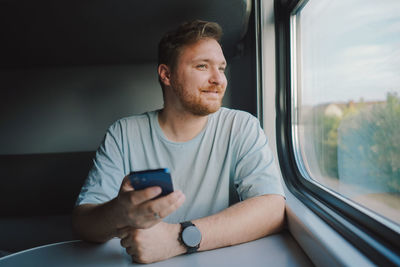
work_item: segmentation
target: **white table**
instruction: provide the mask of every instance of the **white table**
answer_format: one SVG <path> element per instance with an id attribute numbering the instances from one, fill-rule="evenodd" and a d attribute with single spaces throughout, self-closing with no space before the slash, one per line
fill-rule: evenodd
<path id="1" fill-rule="evenodd" d="M 274 235 L 251 242 L 235 246 L 187 255 L 182 255 L 165 261 L 143 266 L 166 266 L 170 267 L 175 266 L 188 266 L 192 267 L 203 266 L 309 266 L 313 265 L 288 232 L 284 232 L 280 234 Z M 113 239 L 103 244 L 94 244 L 81 241 L 71 241 L 43 246 L 24 251 L 0 258 L 0 267 L 10 266 L 15 267 L 34 266 L 132 266 L 141 264 L 132 263 L 130 256 L 126 254 L 125 250 L 120 246 L 119 239 Z"/>

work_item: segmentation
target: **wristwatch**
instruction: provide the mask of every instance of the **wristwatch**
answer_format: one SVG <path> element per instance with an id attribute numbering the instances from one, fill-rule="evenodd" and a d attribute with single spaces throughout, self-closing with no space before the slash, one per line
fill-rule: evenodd
<path id="1" fill-rule="evenodd" d="M 200 245 L 200 244 L 202 237 L 201 233 L 197 227 L 190 221 L 186 221 L 181 223 L 181 230 L 180 234 L 179 239 L 184 246 L 186 247 L 187 251 L 186 253 L 189 254 L 196 252 Z"/>

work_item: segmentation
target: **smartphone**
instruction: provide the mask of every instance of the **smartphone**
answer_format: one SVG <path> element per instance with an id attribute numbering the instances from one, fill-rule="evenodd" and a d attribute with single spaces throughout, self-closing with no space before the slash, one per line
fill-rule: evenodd
<path id="1" fill-rule="evenodd" d="M 159 169 L 149 170 L 130 172 L 129 177 L 131 184 L 135 190 L 141 190 L 153 186 L 158 186 L 162 188 L 162 193 L 158 197 L 164 196 L 169 194 L 169 193 L 173 192 L 173 186 L 171 177 L 170 172 L 168 168 L 163 168 Z"/>

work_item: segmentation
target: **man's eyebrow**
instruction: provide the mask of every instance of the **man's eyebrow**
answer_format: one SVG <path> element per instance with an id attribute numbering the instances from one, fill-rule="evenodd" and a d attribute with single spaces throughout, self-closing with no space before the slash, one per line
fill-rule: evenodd
<path id="1" fill-rule="evenodd" d="M 205 62 L 209 63 L 211 62 L 215 62 L 215 60 L 213 60 L 205 58 L 200 58 L 196 59 L 193 59 L 193 62 Z M 226 67 L 227 63 L 224 59 L 224 61 L 222 61 L 218 64 L 225 65 Z"/>

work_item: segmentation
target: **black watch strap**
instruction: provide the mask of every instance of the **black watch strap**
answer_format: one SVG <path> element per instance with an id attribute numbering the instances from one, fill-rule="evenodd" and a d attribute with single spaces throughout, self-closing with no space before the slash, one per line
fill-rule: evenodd
<path id="1" fill-rule="evenodd" d="M 201 238 L 201 234 L 200 232 L 194 224 L 190 221 L 188 221 L 180 223 L 181 225 L 180 240 L 187 250 L 187 252 L 185 253 L 189 254 L 193 253 L 197 251 L 200 245 Z M 191 226 L 195 228 L 195 231 L 199 232 L 196 234 L 198 235 L 196 244 L 189 245 L 185 240 L 184 233 L 184 232 L 187 227 L 191 227 Z M 191 230 L 193 230 L 192 228 Z M 191 239 L 190 241 L 192 241 Z"/>
<path id="2" fill-rule="evenodd" d="M 196 226 L 190 221 L 184 221 L 186 222 L 182 222 L 180 223 L 182 228 L 181 227 L 181 231 L 185 228 L 189 226 Z"/>

